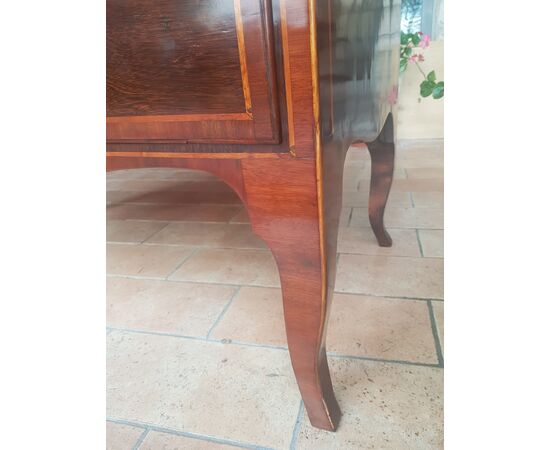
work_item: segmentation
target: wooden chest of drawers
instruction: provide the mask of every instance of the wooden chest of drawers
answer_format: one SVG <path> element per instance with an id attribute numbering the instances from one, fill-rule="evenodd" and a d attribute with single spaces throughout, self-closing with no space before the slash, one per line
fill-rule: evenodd
<path id="1" fill-rule="evenodd" d="M 397 91 L 400 9 L 398 0 L 107 0 L 107 170 L 152 167 L 176 167 L 206 170 L 220 177 L 237 192 L 248 210 L 253 229 L 268 244 L 276 259 L 280 274 L 290 357 L 309 418 L 314 426 L 334 431 L 340 416 L 329 373 L 324 342 L 335 273 L 336 240 L 341 206 L 343 166 L 347 148 L 354 142 L 366 142 L 372 158 L 372 174 L 368 215 L 380 246 L 392 245 L 383 225 L 383 214 L 393 175 L 393 107 Z"/>

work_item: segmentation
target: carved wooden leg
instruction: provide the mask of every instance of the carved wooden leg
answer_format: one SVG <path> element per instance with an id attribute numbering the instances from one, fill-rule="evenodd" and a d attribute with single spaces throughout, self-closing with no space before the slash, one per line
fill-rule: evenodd
<path id="1" fill-rule="evenodd" d="M 270 246 L 278 265 L 282 288 L 286 331 L 290 355 L 297 382 L 312 426 L 328 430 L 335 430 L 341 414 L 334 395 L 326 357 L 325 342 L 326 327 L 328 319 L 331 287 L 327 287 L 327 267 L 326 242 L 334 246 L 336 235 L 326 236 L 322 212 L 319 208 L 314 160 L 262 160 L 242 160 L 243 187 L 245 199 L 254 231 Z"/>
<path id="2" fill-rule="evenodd" d="M 393 119 L 391 113 L 387 119 L 381 132 L 377 139 L 373 142 L 368 144 L 367 146 L 371 156 L 371 178 L 369 198 L 369 220 L 379 245 L 383 247 L 390 247 L 392 244 L 392 240 L 385 228 L 384 223 L 384 213 L 391 186 L 393 180 L 395 148 L 394 144 L 393 125 Z"/>

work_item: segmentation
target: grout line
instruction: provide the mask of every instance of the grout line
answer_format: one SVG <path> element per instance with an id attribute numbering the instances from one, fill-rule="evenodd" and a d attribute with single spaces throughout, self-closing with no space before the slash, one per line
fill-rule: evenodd
<path id="1" fill-rule="evenodd" d="M 298 413 L 292 435 L 291 444 L 290 442 L 289 450 L 295 450 L 296 448 L 296 444 L 303 419 L 304 411 L 304 404 L 302 399 L 300 402 Z"/>
<path id="2" fill-rule="evenodd" d="M 211 334 L 225 315 L 225 314 L 230 307 L 232 305 L 233 301 L 240 291 L 242 286 L 239 286 L 235 291 L 227 303 L 224 307 L 219 315 L 209 330 L 206 336 L 206 339 L 210 339 Z"/>
<path id="3" fill-rule="evenodd" d="M 383 363 L 399 364 L 404 365 L 425 367 L 438 368 L 442 368 L 442 365 L 438 363 L 426 363 L 411 361 L 386 359 L 366 356 L 348 355 L 339 354 L 331 352 L 327 352 L 327 356 L 331 358 L 340 359 L 347 359 L 376 362 Z"/>
<path id="4" fill-rule="evenodd" d="M 219 340 L 200 336 L 195 336 L 183 335 L 165 332 L 161 332 L 146 330 L 131 329 L 115 327 L 107 327 L 108 330 L 113 331 L 117 331 L 126 333 L 150 335 L 169 337 L 193 340 L 204 342 L 220 344 L 226 345 L 229 344 L 239 345 L 249 347 L 251 347 L 280 350 L 288 350 L 287 346 L 281 346 L 266 344 L 259 344 L 255 343 L 229 339 L 223 339 Z"/>
<path id="5" fill-rule="evenodd" d="M 189 255 L 188 255 L 178 264 L 176 266 L 164 279 L 164 280 L 168 280 L 176 271 L 180 269 L 182 265 L 198 252 L 198 248 L 193 248 L 190 253 Z"/>
<path id="6" fill-rule="evenodd" d="M 384 255 L 373 253 L 358 253 L 342 252 L 338 252 L 339 255 L 361 256 L 376 257 L 392 258 L 415 259 L 419 259 L 422 258 L 418 256 L 398 255 Z M 422 259 L 442 259 L 442 257 L 430 256 L 423 256 Z M 393 229 L 387 228 L 388 232 L 389 232 Z M 409 230 L 414 231 L 414 228 Z"/>
<path id="7" fill-rule="evenodd" d="M 151 222 L 167 222 L 171 224 L 189 223 L 194 224 L 200 223 L 205 224 L 218 224 L 241 225 L 250 225 L 250 222 L 236 222 L 218 221 L 196 220 L 178 220 L 156 219 L 141 219 L 129 218 L 125 219 L 115 218 L 106 218 L 107 221 L 128 221 Z M 351 220 L 353 216 L 353 210 L 357 208 L 366 210 L 369 208 L 365 206 L 352 206 L 348 205 L 342 207 L 351 209 L 348 221 L 348 226 L 355 228 L 361 228 L 361 225 L 351 225 Z M 416 229 L 415 225 L 410 227 L 389 226 L 388 229 L 407 230 Z M 428 227 L 424 226 L 419 229 L 432 230 L 444 230 L 444 227 Z M 421 207 L 415 209 L 443 210 L 443 208 L 422 207 Z M 414 209 L 411 207 L 389 207 L 385 210 L 392 208 L 397 209 Z M 118 241 L 114 241 L 112 242 L 118 243 Z M 165 245 L 171 245 L 169 244 L 162 244 Z M 171 244 L 174 245 L 180 245 L 178 244 Z"/>
<path id="8" fill-rule="evenodd" d="M 242 223 L 240 222 L 232 222 L 232 220 L 240 214 L 241 214 L 242 210 L 235 213 L 232 217 L 228 219 L 227 223 L 229 224 L 234 223 Z M 241 203 L 242 206 L 245 211 L 246 211 L 248 217 L 248 211 L 246 209 L 246 205 L 245 207 L 244 203 Z"/>
<path id="9" fill-rule="evenodd" d="M 264 247 L 225 247 L 214 245 L 201 245 L 177 244 L 155 243 L 145 243 L 123 242 L 116 242 L 113 244 L 131 247 L 143 246 L 154 247 L 162 247 L 179 248 L 177 247 L 192 249 L 196 251 L 201 250 L 234 250 L 246 252 L 261 252 L 273 255 L 272 251 L 268 248 Z M 419 259 L 419 256 L 401 255 L 382 255 L 374 253 L 355 253 L 338 251 L 337 254 L 340 255 L 365 256 L 380 257 L 398 259 L 398 258 L 405 259 Z M 442 259 L 442 257 L 424 257 L 428 259 Z M 389 231 L 399 229 L 397 228 L 388 228 Z M 418 229 L 412 228 L 408 229 L 418 231 Z M 128 275 L 129 278 L 134 276 Z M 419 238 L 417 232 L 417 240 Z M 107 243 L 111 244 L 114 242 L 109 242 Z"/>
<path id="10" fill-rule="evenodd" d="M 229 339 L 216 340 L 197 336 L 190 336 L 161 332 L 110 327 L 107 328 L 112 331 L 116 331 L 124 333 L 149 335 L 160 336 L 191 340 L 226 345 L 232 345 L 284 351 L 288 351 L 287 346 L 279 346 L 240 341 Z M 426 363 L 411 361 L 387 359 L 367 356 L 349 355 L 332 352 L 326 352 L 330 358 L 341 359 L 346 359 L 361 360 L 385 363 L 392 363 L 416 366 L 431 367 L 441 368 L 442 364 Z"/>
<path id="11" fill-rule="evenodd" d="M 439 363 L 439 367 L 444 368 L 444 358 L 438 331 L 437 324 L 431 301 L 427 302 L 431 325 L 434 341 L 436 352 L 438 359 Z"/>
<path id="12" fill-rule="evenodd" d="M 350 227 L 351 227 L 352 218 L 353 216 L 353 212 L 355 208 L 354 207 L 350 207 L 350 212 L 348 220 L 348 222 L 347 226 Z"/>
<path id="13" fill-rule="evenodd" d="M 423 258 L 425 257 L 424 254 L 423 248 L 421 242 L 421 240 L 419 234 L 419 229 L 415 229 L 415 232 L 421 256 Z"/>
<path id="14" fill-rule="evenodd" d="M 197 220 L 188 220 L 158 219 L 146 218 L 142 219 L 132 218 L 119 218 L 116 217 L 112 218 L 106 218 L 106 221 L 126 221 L 149 222 L 168 222 L 169 224 L 188 223 L 192 223 L 221 224 L 229 224 L 229 221 L 219 221 Z M 249 224 L 249 222 L 233 222 L 230 224 Z"/>
<path id="15" fill-rule="evenodd" d="M 413 193 L 411 192 L 409 192 L 409 196 L 410 200 L 411 203 L 413 208 L 417 207 L 416 206 L 414 200 Z"/>
<path id="16" fill-rule="evenodd" d="M 133 450 L 139 450 L 139 449 L 143 443 L 144 440 L 150 430 L 150 428 L 145 428 L 145 429 L 139 437 L 137 441 L 134 445 L 132 449 Z"/>
<path id="17" fill-rule="evenodd" d="M 146 241 L 150 239 L 154 236 L 159 233 L 163 230 L 170 225 L 170 222 L 167 222 L 166 224 L 159 229 L 155 231 L 145 239 L 140 242 L 140 244 L 142 244 L 146 242 Z"/>
<path id="18" fill-rule="evenodd" d="M 108 330 L 134 334 L 139 334 L 159 336 L 171 337 L 183 339 L 196 340 L 204 342 L 219 343 L 223 344 L 228 342 L 224 342 L 215 340 L 209 340 L 204 337 L 200 336 L 195 336 L 172 334 L 174 333 L 161 332 L 145 330 L 131 329 L 115 327 L 107 327 Z"/>
<path id="19" fill-rule="evenodd" d="M 233 250 L 254 251 L 254 250 L 271 251 L 267 246 L 262 247 L 249 247 L 239 246 L 237 247 L 223 246 L 211 244 L 178 244 L 170 243 L 148 242 L 113 241 L 106 241 L 107 246 L 111 244 L 132 247 L 130 246 L 155 247 L 184 248 L 192 248 L 198 250 Z M 232 226 L 237 224 L 227 224 Z"/>
<path id="20" fill-rule="evenodd" d="M 171 247 L 175 248 L 178 247 L 190 248 L 190 247 L 202 250 L 211 250 L 213 249 L 218 250 L 258 250 L 269 251 L 269 248 L 265 247 L 243 247 L 245 246 L 234 247 L 224 246 L 208 244 L 174 244 L 166 243 L 146 242 L 137 245 L 149 246 L 154 247 L 154 246 Z"/>
<path id="21" fill-rule="evenodd" d="M 116 278 L 149 281 L 161 281 L 173 283 L 183 283 L 205 285 L 212 285 L 230 287 L 240 286 L 243 287 L 273 289 L 277 289 L 281 290 L 281 286 L 270 286 L 260 285 L 244 284 L 226 283 L 207 281 L 188 280 L 170 279 L 166 279 L 151 277 L 146 277 L 125 275 L 107 274 L 107 278 Z M 444 301 L 444 298 L 416 297 L 383 295 L 371 293 L 359 292 L 347 292 L 335 290 L 334 293 L 345 295 L 359 295 L 378 298 L 383 298 L 401 300 L 435 301 L 440 302 Z M 432 258 L 435 259 L 443 259 L 441 258 Z"/>
<path id="22" fill-rule="evenodd" d="M 191 438 L 218 444 L 222 444 L 253 450 L 273 450 L 273 449 L 229 439 L 219 438 L 213 436 L 192 432 L 181 431 L 169 428 L 157 426 L 156 425 L 138 421 L 133 421 L 122 419 L 107 417 L 107 421 L 114 423 L 131 426 L 157 432 Z"/>

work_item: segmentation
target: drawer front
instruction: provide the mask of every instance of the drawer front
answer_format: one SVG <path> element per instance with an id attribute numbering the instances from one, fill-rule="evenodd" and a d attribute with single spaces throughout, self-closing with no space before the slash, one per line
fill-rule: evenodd
<path id="1" fill-rule="evenodd" d="M 280 143 L 280 130 L 277 106 L 272 34 L 271 6 L 269 0 L 107 0 L 107 139 L 112 142 L 125 142 Z"/>

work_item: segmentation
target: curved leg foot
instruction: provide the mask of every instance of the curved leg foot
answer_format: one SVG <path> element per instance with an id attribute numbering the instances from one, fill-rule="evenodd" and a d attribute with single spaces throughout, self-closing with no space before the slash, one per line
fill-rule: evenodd
<path id="1" fill-rule="evenodd" d="M 300 390 L 311 424 L 316 427 L 332 431 L 336 429 L 341 413 L 335 398 L 326 357 L 325 342 L 326 327 L 328 320 L 330 297 L 328 293 L 325 242 L 335 240 L 336 236 L 326 236 L 321 225 L 322 215 L 319 209 L 315 175 L 315 162 L 308 160 L 281 161 L 242 160 L 243 183 L 248 210 L 254 230 L 271 248 L 279 268 L 283 297 L 285 324 L 291 361 Z"/>
<path id="2" fill-rule="evenodd" d="M 393 133 L 393 119 L 391 113 L 387 119 L 381 132 L 377 139 L 373 142 L 367 145 L 371 158 L 371 178 L 369 198 L 369 220 L 379 245 L 383 247 L 390 247 L 393 242 L 384 225 L 384 213 L 391 186 L 393 180 L 395 149 Z"/>

